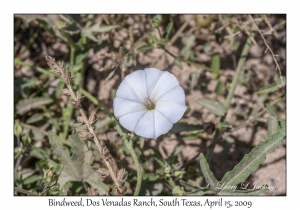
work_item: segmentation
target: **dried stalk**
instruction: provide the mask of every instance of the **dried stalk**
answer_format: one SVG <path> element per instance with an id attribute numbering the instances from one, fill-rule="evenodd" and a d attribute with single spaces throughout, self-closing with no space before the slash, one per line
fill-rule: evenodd
<path id="1" fill-rule="evenodd" d="M 120 179 L 119 174 L 124 174 L 125 169 L 118 169 L 115 159 L 111 156 L 110 152 L 105 143 L 104 140 L 99 139 L 96 135 L 92 126 L 95 121 L 93 112 L 88 119 L 81 105 L 81 101 L 83 97 L 81 93 L 78 90 L 75 94 L 72 88 L 71 83 L 71 75 L 70 71 L 64 69 L 64 63 L 59 61 L 56 63 L 54 58 L 48 55 L 45 56 L 47 63 L 51 69 L 50 71 L 57 76 L 61 76 L 66 84 L 67 88 L 63 90 L 63 94 L 71 96 L 71 102 L 74 107 L 78 109 L 81 115 L 77 118 L 80 122 L 85 123 L 88 129 L 89 133 L 81 133 L 81 137 L 88 139 L 92 138 L 103 157 L 107 168 L 109 173 L 115 185 L 115 191 L 118 195 L 122 195 L 123 191 L 120 183 L 124 181 L 122 178 Z"/>

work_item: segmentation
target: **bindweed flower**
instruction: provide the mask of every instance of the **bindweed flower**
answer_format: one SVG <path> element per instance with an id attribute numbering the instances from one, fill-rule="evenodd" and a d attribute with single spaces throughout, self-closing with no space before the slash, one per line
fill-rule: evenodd
<path id="1" fill-rule="evenodd" d="M 124 80 L 121 83 L 116 93 L 116 97 L 113 102 L 114 110 L 114 115 L 118 118 L 121 125 L 128 130 L 142 137 L 155 139 L 161 135 L 167 133 L 177 121 L 181 119 L 186 109 L 185 100 L 185 96 L 183 88 L 180 86 L 178 81 L 174 75 L 166 71 L 162 71 L 155 68 L 147 68 L 144 70 L 137 70 L 126 76 Z"/>

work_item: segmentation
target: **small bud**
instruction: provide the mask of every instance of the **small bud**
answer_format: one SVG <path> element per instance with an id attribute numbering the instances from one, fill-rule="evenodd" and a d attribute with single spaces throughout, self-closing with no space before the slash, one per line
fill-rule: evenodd
<path id="1" fill-rule="evenodd" d="M 64 62 L 62 61 L 57 61 L 57 63 L 60 69 L 63 70 L 64 66 Z"/>
<path id="2" fill-rule="evenodd" d="M 84 118 L 81 116 L 77 116 L 77 121 L 83 124 L 84 122 Z"/>
<path id="3" fill-rule="evenodd" d="M 123 167 L 122 169 L 118 170 L 116 174 L 118 182 L 121 184 L 122 183 L 125 181 L 125 176 L 126 178 L 127 173 Z"/>
<path id="4" fill-rule="evenodd" d="M 61 72 L 57 70 L 53 69 L 51 69 L 50 72 L 51 72 L 55 75 L 57 76 L 61 76 Z"/>
<path id="5" fill-rule="evenodd" d="M 90 121 L 88 122 L 92 125 L 97 121 L 98 117 L 95 116 L 96 112 L 97 111 L 93 111 L 90 116 L 88 121 Z"/>
<path id="6" fill-rule="evenodd" d="M 82 92 L 77 91 L 76 93 L 76 97 L 78 101 L 80 101 L 85 97 L 80 93 Z"/>
<path id="7" fill-rule="evenodd" d="M 80 140 L 84 140 L 82 141 L 87 140 L 88 140 L 93 138 L 93 134 L 89 133 L 91 132 L 85 131 L 83 131 L 79 133 Z"/>
<path id="8" fill-rule="evenodd" d="M 110 174 L 108 170 L 109 169 L 103 168 L 99 168 L 97 171 L 100 173 L 101 177 L 105 178 L 109 176 Z"/>
<path id="9" fill-rule="evenodd" d="M 14 129 L 14 134 L 17 136 L 21 135 L 22 132 L 22 128 L 18 119 L 17 121 L 16 119 Z"/>
<path id="10" fill-rule="evenodd" d="M 64 95 L 70 96 L 71 94 L 69 90 L 70 89 L 64 88 L 66 89 L 63 89 L 61 93 Z"/>
<path id="11" fill-rule="evenodd" d="M 71 102 L 74 108 L 79 108 L 80 103 L 76 100 L 75 99 L 71 99 Z"/>

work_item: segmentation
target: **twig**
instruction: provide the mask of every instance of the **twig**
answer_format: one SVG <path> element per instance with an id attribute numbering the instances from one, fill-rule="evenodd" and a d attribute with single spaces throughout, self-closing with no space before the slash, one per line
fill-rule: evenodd
<path id="1" fill-rule="evenodd" d="M 70 71 L 64 70 L 64 66 L 63 62 L 55 62 L 55 59 L 47 55 L 45 57 L 47 61 L 47 62 L 51 69 L 50 71 L 57 76 L 61 76 L 63 79 L 68 89 L 64 89 L 63 93 L 67 95 L 71 96 L 71 102 L 74 107 L 78 109 L 84 122 L 86 125 L 90 134 L 93 138 L 95 144 L 102 155 L 104 159 L 104 161 L 111 177 L 115 185 L 117 194 L 122 195 L 123 191 L 121 186 L 117 178 L 118 169 L 113 169 L 112 162 L 114 162 L 115 161 L 111 155 L 104 141 L 98 138 L 93 129 L 92 124 L 94 120 L 90 118 L 88 119 L 81 105 L 81 101 L 83 97 L 81 93 L 78 90 L 75 94 L 72 88 L 71 83 L 71 78 Z M 86 136 L 90 137 L 89 135 Z"/>
<path id="2" fill-rule="evenodd" d="M 278 63 L 272 50 L 268 44 L 267 44 L 266 40 L 263 35 L 261 31 L 258 27 L 253 18 L 250 14 L 249 16 L 253 22 L 258 31 L 261 36 L 263 40 L 265 45 L 270 52 L 272 56 L 276 66 L 276 69 L 278 69 L 280 78 L 282 83 L 282 87 L 284 87 L 284 83 L 285 84 L 282 77 L 281 72 L 281 70 Z"/>

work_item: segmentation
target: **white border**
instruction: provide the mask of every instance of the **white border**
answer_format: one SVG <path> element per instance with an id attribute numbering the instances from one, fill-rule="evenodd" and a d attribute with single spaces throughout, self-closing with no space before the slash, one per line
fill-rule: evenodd
<path id="1" fill-rule="evenodd" d="M 216 0 L 212 1 L 187 0 L 181 1 L 163 1 L 159 0 L 145 1 L 60 1 L 55 0 L 45 1 L 21 0 L 23 1 L 2 1 L 0 6 L 1 10 L 1 30 L 0 34 L 1 46 L 1 64 L 2 79 L 0 83 L 2 100 L 1 101 L 1 109 L 2 122 L 1 129 L 2 133 L 0 141 L 2 142 L 0 163 L 1 171 L 1 189 L 0 187 L 1 199 L 0 204 L 2 209 L 21 208 L 27 207 L 31 209 L 49 209 L 48 204 L 49 197 L 13 197 L 13 166 L 12 162 L 13 154 L 12 150 L 13 134 L 13 43 L 13 14 L 18 13 L 125 13 L 222 13 L 287 13 L 287 67 L 289 70 L 287 74 L 287 98 L 288 100 L 287 109 L 287 196 L 283 197 L 224 197 L 223 199 L 234 201 L 237 200 L 251 200 L 253 203 L 252 209 L 270 208 L 275 207 L 280 208 L 290 206 L 296 206 L 298 201 L 298 180 L 295 178 L 299 169 L 298 162 L 299 147 L 297 147 L 299 140 L 296 136 L 298 135 L 299 125 L 297 118 L 299 118 L 299 104 L 298 99 L 299 69 L 299 22 L 300 18 L 297 4 L 292 1 L 253 0 L 244 2 L 239 0 L 229 1 Z M 187 197 L 187 199 L 195 200 L 198 199 L 202 200 L 207 198 L 201 197 Z M 171 199 L 176 197 L 154 197 L 157 202 L 160 198 Z M 111 201 L 121 199 L 115 197 L 108 197 Z M 121 207 L 127 209 L 139 209 L 139 207 Z M 68 197 L 68 199 L 77 199 L 81 197 Z M 127 199 L 132 199 L 135 197 L 124 197 Z M 140 200 L 151 197 L 141 197 Z M 182 207 L 171 207 L 176 209 L 183 208 Z M 211 197 L 211 199 L 218 199 L 218 197 Z M 55 199 L 61 199 L 64 197 L 58 197 Z"/>

